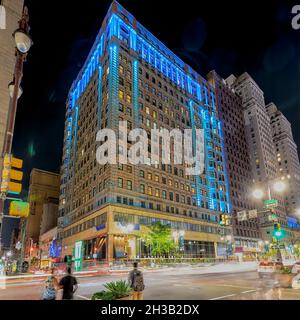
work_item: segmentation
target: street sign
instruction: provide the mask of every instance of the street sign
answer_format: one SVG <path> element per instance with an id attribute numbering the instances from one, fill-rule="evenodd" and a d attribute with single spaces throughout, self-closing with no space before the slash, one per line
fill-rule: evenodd
<path id="1" fill-rule="evenodd" d="M 247 212 L 246 210 L 242 210 L 244 211 L 237 212 L 237 217 L 238 221 L 243 221 L 247 220 Z"/>
<path id="2" fill-rule="evenodd" d="M 267 199 L 269 200 L 264 200 L 263 202 L 266 208 L 274 208 L 278 206 L 278 200 L 276 199 Z"/>

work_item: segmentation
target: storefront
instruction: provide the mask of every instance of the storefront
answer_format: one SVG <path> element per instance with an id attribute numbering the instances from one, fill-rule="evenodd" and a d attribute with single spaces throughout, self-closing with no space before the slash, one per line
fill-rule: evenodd
<path id="1" fill-rule="evenodd" d="M 205 221 L 188 217 L 177 216 L 173 214 L 165 214 L 145 209 L 124 207 L 116 205 L 109 205 L 94 214 L 69 226 L 64 231 L 64 235 L 62 243 L 63 253 L 62 257 L 68 256 L 73 256 L 74 245 L 78 241 L 83 241 L 83 261 L 101 261 L 105 260 L 109 262 L 116 260 L 145 258 L 154 257 L 151 246 L 147 246 L 145 242 L 145 237 L 151 230 L 151 226 L 158 222 L 162 225 L 167 225 L 171 228 L 172 236 L 176 244 L 176 250 L 164 253 L 165 257 L 174 255 L 176 253 L 185 258 L 217 258 L 217 244 L 225 241 L 221 240 L 231 235 L 231 231 L 229 227 L 222 227 L 217 223 Z"/>

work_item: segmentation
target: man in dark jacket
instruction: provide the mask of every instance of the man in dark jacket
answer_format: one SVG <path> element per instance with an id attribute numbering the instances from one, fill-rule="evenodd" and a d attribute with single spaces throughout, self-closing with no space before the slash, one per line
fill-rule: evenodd
<path id="1" fill-rule="evenodd" d="M 143 300 L 143 292 L 145 287 L 144 282 L 142 271 L 138 270 L 138 264 L 139 263 L 135 262 L 133 264 L 134 269 L 129 273 L 128 281 L 130 286 L 133 290 L 133 300 Z"/>
<path id="2" fill-rule="evenodd" d="M 60 280 L 59 285 L 62 290 L 63 288 L 63 294 L 62 299 L 65 300 L 72 300 L 74 296 L 74 294 L 78 287 L 78 285 L 77 281 L 75 277 L 71 275 L 71 269 L 69 266 L 67 269 L 67 275 Z"/>

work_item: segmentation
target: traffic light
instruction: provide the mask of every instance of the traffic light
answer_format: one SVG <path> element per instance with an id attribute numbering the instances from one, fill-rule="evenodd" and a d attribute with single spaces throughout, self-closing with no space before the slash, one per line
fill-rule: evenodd
<path id="1" fill-rule="evenodd" d="M 281 226 L 280 223 L 275 223 L 274 226 L 273 236 L 278 240 L 284 237 L 284 232 L 285 231 L 281 230 Z"/>
<path id="2" fill-rule="evenodd" d="M 220 216 L 219 223 L 221 225 L 225 225 L 225 214 L 221 214 Z"/>
<path id="3" fill-rule="evenodd" d="M 220 217 L 220 219 L 219 224 L 225 226 L 229 226 L 230 224 L 230 216 L 225 214 L 221 214 Z"/>
<path id="4" fill-rule="evenodd" d="M 4 158 L 2 175 L 1 186 L 0 191 L 3 193 L 20 194 L 22 189 L 22 185 L 21 183 L 23 176 L 23 172 L 17 169 L 22 169 L 23 164 L 23 160 L 16 158 L 9 154 L 6 154 Z"/>

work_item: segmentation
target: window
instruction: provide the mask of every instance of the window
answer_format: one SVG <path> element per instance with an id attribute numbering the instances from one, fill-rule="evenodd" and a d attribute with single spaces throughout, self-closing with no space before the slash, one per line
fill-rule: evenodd
<path id="1" fill-rule="evenodd" d="M 140 192 L 144 194 L 145 192 L 145 186 L 146 185 L 142 184 L 140 186 Z"/>
<path id="2" fill-rule="evenodd" d="M 152 180 L 152 173 L 148 173 L 147 176 L 148 179 L 151 180 Z"/>
<path id="3" fill-rule="evenodd" d="M 132 190 L 132 181 L 131 180 L 127 180 L 127 188 L 128 190 Z"/>
<path id="4" fill-rule="evenodd" d="M 152 187 L 150 185 L 148 188 L 148 195 L 152 195 Z"/>
<path id="5" fill-rule="evenodd" d="M 119 90 L 119 99 L 122 99 L 123 101 L 124 97 L 124 92 L 121 90 Z"/>
<path id="6" fill-rule="evenodd" d="M 166 199 L 166 191 L 164 190 L 162 190 L 162 198 L 165 199 Z"/>
<path id="7" fill-rule="evenodd" d="M 118 178 L 118 186 L 119 188 L 123 188 L 123 179 L 122 178 Z"/>
<path id="8" fill-rule="evenodd" d="M 155 196 L 157 197 L 161 196 L 160 195 L 159 189 L 155 189 Z"/>
<path id="9" fill-rule="evenodd" d="M 155 182 L 159 182 L 159 176 L 157 175 L 155 175 Z"/>
<path id="10" fill-rule="evenodd" d="M 140 170 L 139 173 L 140 177 L 143 177 L 144 179 L 145 175 L 145 174 L 143 170 Z"/>
<path id="11" fill-rule="evenodd" d="M 127 103 L 131 103 L 131 96 L 127 94 L 126 97 L 126 101 Z"/>

